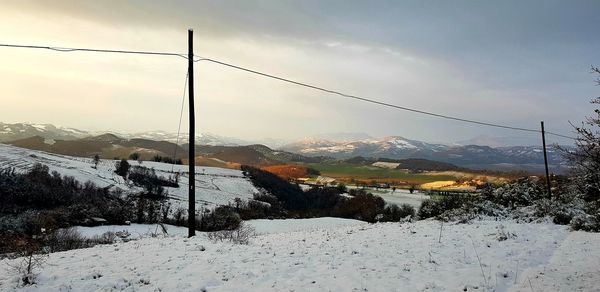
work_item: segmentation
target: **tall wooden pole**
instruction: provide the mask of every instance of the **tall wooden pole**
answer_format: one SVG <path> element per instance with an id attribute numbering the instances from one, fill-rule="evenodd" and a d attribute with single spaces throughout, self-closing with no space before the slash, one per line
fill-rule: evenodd
<path id="1" fill-rule="evenodd" d="M 195 122 L 194 99 L 194 73 L 193 66 L 194 62 L 193 43 L 193 30 L 189 29 L 188 32 L 188 59 L 189 103 L 189 177 L 189 191 L 188 230 L 188 236 L 190 237 L 195 236 L 195 221 L 196 217 L 195 206 Z"/>
<path id="2" fill-rule="evenodd" d="M 552 198 L 551 187 L 550 179 L 549 174 L 548 163 L 546 145 L 545 136 L 544 123 L 545 122 L 541 121 L 541 130 L 543 146 L 543 150 L 545 167 L 546 180 L 548 196 L 550 200 Z"/>

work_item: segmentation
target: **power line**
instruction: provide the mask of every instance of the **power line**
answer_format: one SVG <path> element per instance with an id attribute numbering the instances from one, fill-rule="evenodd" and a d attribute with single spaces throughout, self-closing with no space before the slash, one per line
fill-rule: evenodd
<path id="1" fill-rule="evenodd" d="M 189 75 L 189 71 L 186 70 L 186 74 L 184 88 L 182 98 L 181 108 L 177 134 L 176 138 L 176 142 L 174 148 L 173 160 L 172 169 L 171 171 L 173 172 L 176 159 L 177 149 L 179 146 L 179 140 L 181 124 L 183 113 L 185 101 L 188 79 Z"/>
<path id="2" fill-rule="evenodd" d="M 547 131 L 545 131 L 545 133 L 551 135 L 560 137 L 574 140 L 577 140 L 577 138 L 565 135 L 560 134 Z"/>
<path id="3" fill-rule="evenodd" d="M 324 92 L 344 97 L 380 105 L 407 111 L 447 119 L 481 125 L 513 130 L 530 132 L 541 133 L 541 131 L 536 129 L 517 127 L 473 120 L 435 113 L 397 105 L 372 99 L 344 93 L 337 91 L 285 78 L 247 68 L 216 60 L 215 59 L 200 57 L 202 58 L 194 60 L 195 62 L 204 61 L 210 62 L 236 69 L 277 80 L 305 87 Z M 565 138 L 574 139 L 574 138 L 559 134 L 548 132 L 545 133 Z"/>
<path id="4" fill-rule="evenodd" d="M 2 44 L 0 44 L 0 47 L 22 48 L 35 49 L 44 49 L 57 51 L 62 52 L 74 52 L 78 51 L 87 52 L 96 52 L 111 53 L 134 54 L 153 55 L 174 56 L 183 57 L 181 58 L 188 59 L 184 54 L 168 52 L 141 51 L 121 50 L 100 49 L 84 48 L 79 48 L 57 47 L 48 46 L 26 45 Z"/>

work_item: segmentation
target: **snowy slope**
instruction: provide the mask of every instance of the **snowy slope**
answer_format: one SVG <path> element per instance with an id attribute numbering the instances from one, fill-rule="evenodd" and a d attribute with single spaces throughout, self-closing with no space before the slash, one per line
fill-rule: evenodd
<path id="1" fill-rule="evenodd" d="M 164 238 L 147 238 L 130 242 L 51 254 L 39 277 L 38 285 L 25 288 L 16 288 L 17 277 L 9 271 L 0 269 L 0 290 L 49 291 L 510 291 L 578 291 L 594 291 L 600 284 L 598 257 L 600 253 L 600 234 L 569 232 L 566 227 L 549 223 L 531 224 L 520 224 L 512 222 L 480 221 L 469 224 L 444 224 L 440 243 L 440 222 L 429 220 L 403 224 L 393 223 L 334 226 L 325 219 L 322 228 L 305 231 L 264 234 L 253 238 L 249 245 L 235 245 L 228 243 L 213 243 L 202 234 L 190 239 L 178 237 Z M 288 229 L 294 229 L 297 220 L 272 220 L 272 230 L 288 224 Z M 15 262 L 3 259 L 0 266 L 6 266 Z M 499 240 L 502 234 L 508 235 L 506 240 Z M 268 220 L 260 223 L 268 229 Z M 544 269 L 549 275 L 540 274 Z M 530 279 L 534 289 L 529 288 Z"/>
<path id="2" fill-rule="evenodd" d="M 73 176 L 81 182 L 91 181 L 102 187 L 111 186 L 131 191 L 137 191 L 137 188 L 125 183 L 122 178 L 114 173 L 115 167 L 115 160 L 101 160 L 97 170 L 92 168 L 93 162 L 91 158 L 73 157 L 20 148 L 3 144 L 0 144 L 0 168 L 13 167 L 18 171 L 26 171 L 35 163 L 41 163 L 49 166 L 50 171 L 56 171 L 63 175 Z M 258 192 L 248 178 L 244 177 L 242 171 L 210 167 L 196 167 L 196 198 L 199 205 L 210 206 L 226 204 L 238 197 L 242 199 L 251 199 L 254 193 Z M 188 176 L 187 171 L 188 165 L 174 165 L 156 162 L 145 161 L 140 165 L 156 169 L 157 175 L 167 177 L 177 172 L 182 173 L 179 188 L 164 188 L 169 192 L 170 198 L 175 205 L 187 206 Z M 137 161 L 128 161 L 132 165 L 138 165 Z"/>
<path id="3" fill-rule="evenodd" d="M 265 219 L 258 219 L 245 221 L 245 224 L 253 228 L 255 234 L 265 234 L 304 231 L 310 231 L 324 229 L 333 229 L 346 226 L 369 225 L 366 222 L 357 220 L 328 217 L 320 217 L 322 218 L 298 219 L 277 219 L 273 220 Z M 99 236 L 107 232 L 127 231 L 131 234 L 130 239 L 137 239 L 145 237 L 149 237 L 155 234 L 163 235 L 163 232 L 158 224 L 133 224 L 129 225 L 110 225 L 91 227 L 76 226 L 76 230 L 85 238 L 91 238 L 95 236 Z M 167 236 L 188 236 L 188 231 L 187 227 L 182 227 L 165 224 L 163 225 L 167 230 Z"/>
<path id="4" fill-rule="evenodd" d="M 373 194 L 381 197 L 388 204 L 395 204 L 399 206 L 403 204 L 407 204 L 413 206 L 416 210 L 420 207 L 422 202 L 427 199 L 431 197 L 421 192 L 417 192 L 412 194 L 407 190 L 400 189 L 394 190 L 396 191 L 382 189 L 378 191 L 373 192 Z"/>
<path id="5" fill-rule="evenodd" d="M 599 246 L 600 237 L 598 233 L 589 233 L 580 231 L 570 232 L 568 237 L 557 249 L 547 263 L 527 270 L 522 275 L 518 285 L 514 285 L 510 291 L 528 292 L 532 290 L 537 291 L 600 291 L 600 282 L 599 278 L 600 270 L 600 250 Z"/>
<path id="6" fill-rule="evenodd" d="M 310 231 L 326 229 L 334 229 L 347 226 L 368 225 L 366 222 L 352 219 L 348 219 L 329 217 L 322 217 L 320 218 L 298 219 L 281 219 L 275 220 L 263 219 L 259 219 L 246 221 L 246 224 L 254 228 L 255 234 L 263 234 L 282 233 L 302 231 L 308 232 Z"/>

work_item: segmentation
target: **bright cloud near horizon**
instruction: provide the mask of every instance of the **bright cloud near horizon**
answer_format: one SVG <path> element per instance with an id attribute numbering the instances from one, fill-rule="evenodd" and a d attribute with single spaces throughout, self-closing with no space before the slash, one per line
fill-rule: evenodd
<path id="1" fill-rule="evenodd" d="M 588 100 L 599 95 L 589 65 L 600 65 L 600 13 L 600 1 L 200 1 L 13 1 L 0 2 L 0 43 L 175 52 L 185 53 L 187 49 L 187 28 L 193 28 L 196 54 L 313 84 L 398 105 L 471 119 L 535 129 L 543 119 L 550 131 L 572 134 L 570 122 L 578 123 L 593 112 Z M 176 132 L 187 67 L 186 59 L 176 57 L 108 54 L 0 48 L 0 121 L 49 123 L 83 129 L 134 132 L 156 130 Z M 513 136 L 538 141 L 535 135 L 460 123 L 369 104 L 284 83 L 210 63 L 198 62 L 195 66 L 197 131 L 254 140 L 265 138 L 290 139 L 332 132 L 363 132 L 375 136 L 397 135 L 428 141 L 451 142 L 483 135 L 503 137 Z M 551 142 L 564 142 L 553 137 Z"/>

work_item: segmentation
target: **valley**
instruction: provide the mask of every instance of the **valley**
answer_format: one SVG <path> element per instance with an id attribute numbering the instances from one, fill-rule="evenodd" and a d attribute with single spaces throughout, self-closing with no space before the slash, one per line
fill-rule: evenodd
<path id="1" fill-rule="evenodd" d="M 367 185 L 384 184 L 401 188 L 418 187 L 427 183 L 426 189 L 438 189 L 439 182 L 450 181 L 457 182 L 452 189 L 474 190 L 474 186 L 485 182 L 498 183 L 530 172 L 537 175 L 540 171 L 542 156 L 535 146 L 493 147 L 470 145 L 465 146 L 433 144 L 397 137 L 374 138 L 364 135 L 345 134 L 344 138 L 360 140 L 329 141 L 326 137 L 303 140 L 274 149 L 261 144 L 237 145 L 243 140 L 202 133 L 199 137 L 202 145 L 196 145 L 195 163 L 200 166 L 239 169 L 241 165 L 251 165 L 264 168 L 299 167 L 311 172 L 302 175 L 296 174 L 285 179 L 307 178 L 321 176 L 334 179 L 336 183 L 351 185 Z M 129 134 L 120 136 L 110 133 L 99 134 L 81 130 L 58 127 L 47 124 L 0 124 L 0 141 L 14 146 L 64 155 L 92 158 L 95 154 L 104 159 L 130 158 L 134 153 L 136 158 L 143 161 L 179 160 L 186 165 L 188 161 L 188 146 L 183 138 L 176 145 L 177 137 L 172 134 L 157 131 L 145 133 Z M 551 170 L 562 172 L 566 166 L 559 153 L 551 149 L 549 153 Z"/>

